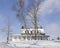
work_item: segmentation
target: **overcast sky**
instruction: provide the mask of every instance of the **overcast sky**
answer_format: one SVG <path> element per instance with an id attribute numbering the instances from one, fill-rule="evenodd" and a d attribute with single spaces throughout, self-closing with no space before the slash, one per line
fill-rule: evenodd
<path id="1" fill-rule="evenodd" d="M 53 38 L 55 37 L 56 38 L 58 36 L 60 36 L 60 0 L 46 0 L 42 1 L 42 3 L 40 4 L 39 17 L 40 24 L 41 24 L 45 30 L 45 33 L 49 35 Z M 14 33 L 20 33 L 19 29 L 20 30 L 19 24 L 20 25 L 19 21 L 16 17 L 16 13 L 17 12 L 13 11 L 12 6 L 18 2 L 15 0 L 0 0 L 0 39 L 4 39 L 4 35 L 5 36 L 7 35 L 1 30 L 7 29 L 7 19 L 8 21 L 7 17 L 10 16 L 11 20 L 11 27 Z"/>

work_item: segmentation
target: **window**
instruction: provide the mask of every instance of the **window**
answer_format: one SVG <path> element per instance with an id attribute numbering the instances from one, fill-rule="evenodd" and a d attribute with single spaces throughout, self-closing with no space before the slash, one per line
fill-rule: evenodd
<path id="1" fill-rule="evenodd" d="M 39 31 L 37 29 L 37 34 L 39 34 Z"/>
<path id="2" fill-rule="evenodd" d="M 17 39 L 17 36 L 15 36 L 14 39 Z"/>
<path id="3" fill-rule="evenodd" d="M 29 30 L 26 30 L 27 33 L 29 33 Z"/>
<path id="4" fill-rule="evenodd" d="M 32 35 L 32 30 L 31 33 Z"/>
<path id="5" fill-rule="evenodd" d="M 19 39 L 21 39 L 21 36 L 19 36 Z"/>

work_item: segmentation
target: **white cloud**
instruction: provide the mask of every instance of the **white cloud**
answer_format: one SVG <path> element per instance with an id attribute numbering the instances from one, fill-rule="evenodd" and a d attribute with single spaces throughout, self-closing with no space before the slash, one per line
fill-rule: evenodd
<path id="1" fill-rule="evenodd" d="M 60 36 L 60 28 L 59 30 L 60 26 L 60 25 L 56 23 L 52 23 L 48 25 L 47 24 L 46 31 L 47 33 L 53 37 L 55 37 Z"/>
<path id="2" fill-rule="evenodd" d="M 0 14 L 0 24 L 5 21 L 5 19 L 6 17 Z"/>
<path id="3" fill-rule="evenodd" d="M 0 28 L 5 25 L 6 19 L 5 18 L 7 17 L 0 15 Z"/>
<path id="4" fill-rule="evenodd" d="M 51 32 L 59 32 L 60 31 L 59 28 L 60 25 L 56 23 L 52 23 L 48 25 L 47 28 L 48 30 L 46 31 Z"/>
<path id="5" fill-rule="evenodd" d="M 47 14 L 51 14 L 55 12 L 59 12 L 60 10 L 60 0 L 45 0 L 45 2 L 44 2 L 40 5 L 40 9 L 39 12 L 42 16 L 46 16 Z"/>

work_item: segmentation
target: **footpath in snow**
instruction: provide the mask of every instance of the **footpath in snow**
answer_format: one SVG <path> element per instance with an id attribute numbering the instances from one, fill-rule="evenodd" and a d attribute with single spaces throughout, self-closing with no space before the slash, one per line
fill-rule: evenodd
<path id="1" fill-rule="evenodd" d="M 0 44 L 0 48 L 60 48 L 60 42 L 50 41 L 40 40 L 42 41 L 35 40 L 37 41 L 31 40 L 33 41 L 28 41 L 20 40 L 22 41 L 15 42 L 11 42 L 8 44 L 4 43 L 6 42 L 1 42 Z"/>

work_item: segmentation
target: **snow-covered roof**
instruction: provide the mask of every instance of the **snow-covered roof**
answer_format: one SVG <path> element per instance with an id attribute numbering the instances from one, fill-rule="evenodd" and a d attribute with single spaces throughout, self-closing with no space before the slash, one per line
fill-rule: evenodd
<path id="1" fill-rule="evenodd" d="M 11 36 L 20 36 L 22 34 L 14 34 Z"/>
<path id="2" fill-rule="evenodd" d="M 39 29 L 41 28 L 37 29 L 40 33 L 44 33 L 44 29 Z M 30 31 L 28 32 L 36 30 L 32 28 L 31 28 L 26 30 Z M 21 29 L 21 33 L 25 33 L 26 29 Z"/>

